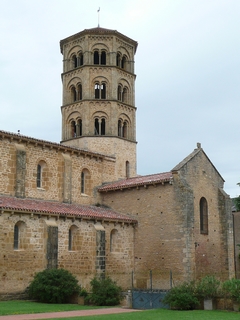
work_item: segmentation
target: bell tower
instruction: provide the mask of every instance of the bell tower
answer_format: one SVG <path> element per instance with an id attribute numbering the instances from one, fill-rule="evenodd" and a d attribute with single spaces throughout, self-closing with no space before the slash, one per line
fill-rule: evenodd
<path id="1" fill-rule="evenodd" d="M 114 179 L 136 176 L 136 122 L 135 89 L 134 58 L 137 47 L 137 42 L 116 31 L 97 27 L 99 28 L 87 29 L 60 41 L 61 52 L 63 55 L 63 66 L 62 81 L 63 85 L 62 118 L 62 144 L 82 149 L 107 155 L 115 158 L 116 163 L 115 170 L 113 174 Z"/>

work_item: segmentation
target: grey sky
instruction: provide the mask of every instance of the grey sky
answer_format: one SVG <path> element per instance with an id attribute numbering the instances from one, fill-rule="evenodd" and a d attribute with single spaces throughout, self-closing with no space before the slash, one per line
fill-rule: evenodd
<path id="1" fill-rule="evenodd" d="M 197 142 L 201 142 L 203 149 L 225 180 L 225 191 L 233 197 L 240 194 L 240 189 L 236 184 L 240 179 L 240 132 L 239 121 L 240 87 L 240 0 L 124 0 L 120 1 L 108 0 L 89 1 L 77 0 L 0 0 L 0 106 L 1 110 L 0 129 L 13 132 L 21 129 L 21 134 L 41 139 L 59 142 L 61 138 L 61 114 L 60 110 L 62 93 L 61 81 L 62 61 L 59 46 L 59 41 L 84 29 L 96 27 L 98 23 L 97 11 L 100 6 L 100 27 L 117 30 L 138 42 L 135 71 L 137 75 L 136 88 L 138 159 L 138 174 L 145 174 L 169 171 L 195 148 Z"/>

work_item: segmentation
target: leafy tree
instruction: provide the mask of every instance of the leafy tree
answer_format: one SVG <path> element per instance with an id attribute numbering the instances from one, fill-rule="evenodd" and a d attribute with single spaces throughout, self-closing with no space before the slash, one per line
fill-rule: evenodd
<path id="1" fill-rule="evenodd" d="M 62 269 L 47 269 L 35 274 L 34 278 L 29 287 L 29 294 L 30 298 L 34 299 L 41 302 L 50 303 L 65 303 L 69 302 L 70 297 L 74 294 L 79 294 L 80 290 L 80 286 L 78 284 L 76 277 L 72 275 L 69 271 Z"/>

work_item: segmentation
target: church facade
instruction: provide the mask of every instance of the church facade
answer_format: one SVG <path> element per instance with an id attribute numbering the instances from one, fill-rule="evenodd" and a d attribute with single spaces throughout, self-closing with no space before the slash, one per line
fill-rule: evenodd
<path id="1" fill-rule="evenodd" d="M 173 169 L 168 172 L 144 176 L 136 175 L 136 119 L 134 57 L 137 49 L 137 42 L 116 31 L 102 28 L 94 28 L 82 31 L 61 41 L 60 48 L 63 55 L 63 66 L 62 81 L 63 85 L 62 122 L 62 141 L 58 144 L 0 130 L 0 211 L 0 273 L 1 277 L 0 296 L 24 292 L 36 272 L 49 268 L 66 268 L 78 278 L 80 284 L 88 289 L 92 277 L 109 275 L 125 289 L 136 288 L 149 288 L 149 271 L 152 271 L 154 288 L 165 289 L 169 287 L 169 273 L 175 283 L 199 278 L 207 274 L 214 274 L 223 280 L 235 275 L 233 233 L 230 197 L 224 192 L 224 181 L 200 145 Z"/>

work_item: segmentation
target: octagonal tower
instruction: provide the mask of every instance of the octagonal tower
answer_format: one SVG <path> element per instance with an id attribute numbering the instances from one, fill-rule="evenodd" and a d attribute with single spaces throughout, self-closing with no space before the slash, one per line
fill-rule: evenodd
<path id="1" fill-rule="evenodd" d="M 137 47 L 137 42 L 116 31 L 97 27 L 99 28 L 87 29 L 60 41 L 61 52 L 63 55 L 63 71 L 62 75 L 63 89 L 63 101 L 61 109 L 62 113 L 62 144 L 79 148 L 115 157 L 116 161 L 114 179 L 130 177 L 136 175 L 136 121 L 135 90 L 134 57 Z"/>

